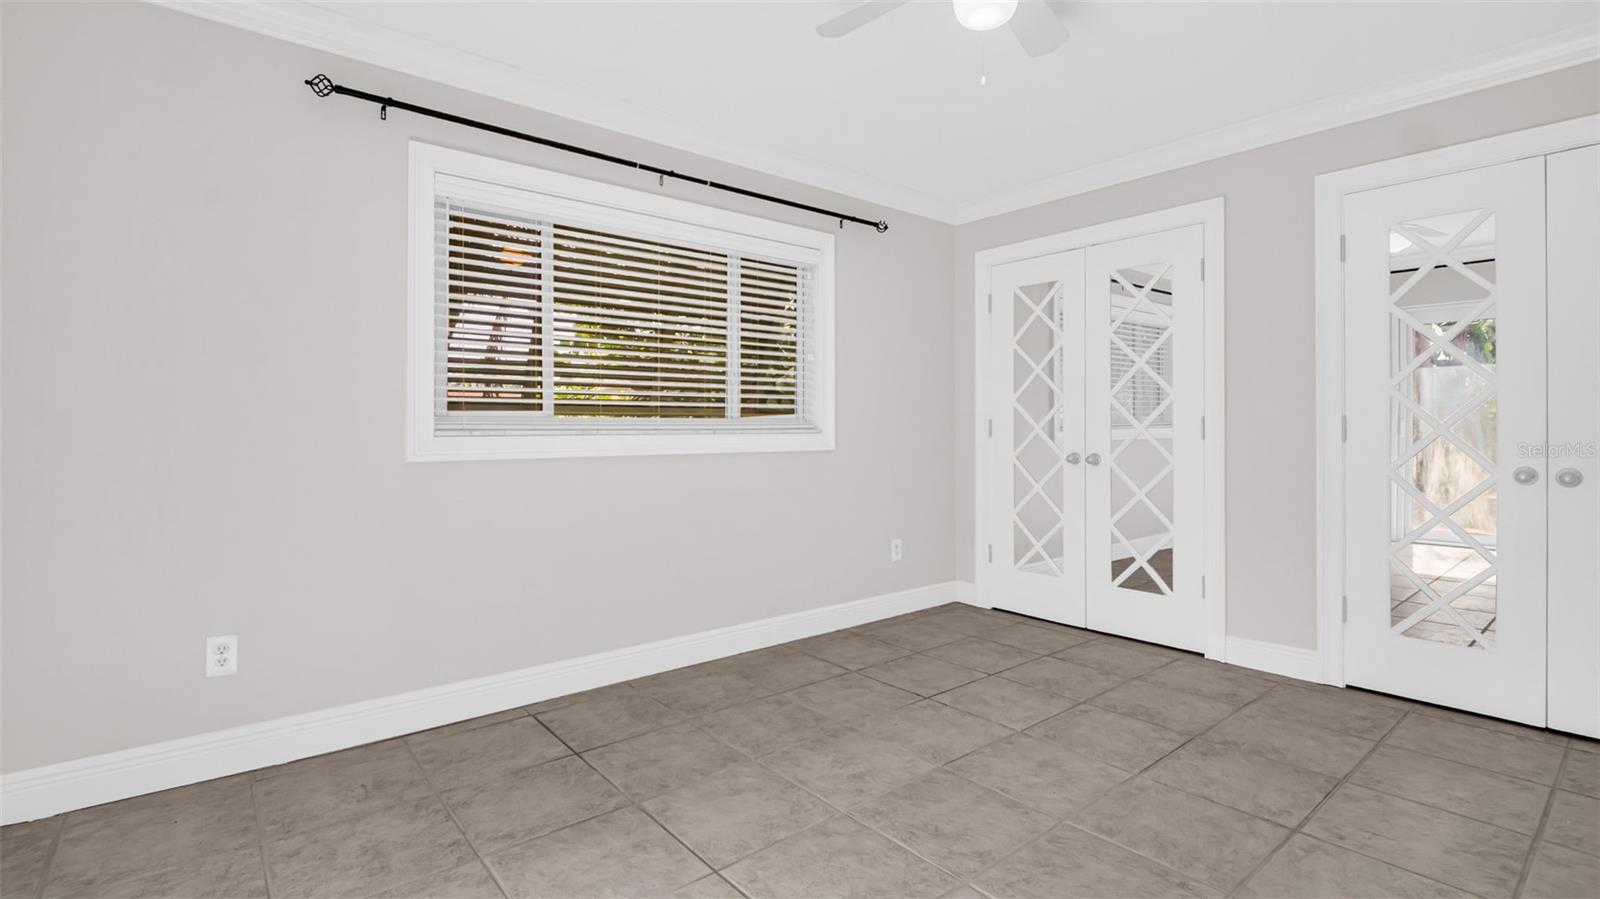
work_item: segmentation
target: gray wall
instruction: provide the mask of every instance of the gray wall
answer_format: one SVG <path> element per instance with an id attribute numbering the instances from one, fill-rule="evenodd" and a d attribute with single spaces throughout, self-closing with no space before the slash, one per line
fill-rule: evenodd
<path id="1" fill-rule="evenodd" d="M 954 577 L 951 227 L 148 6 L 3 5 L 3 477 L 2 770 L 11 771 L 943 581 Z M 316 100 L 300 80 L 318 72 L 372 90 L 892 222 L 886 236 L 852 225 L 838 234 L 838 448 L 836 452 L 407 465 L 404 461 L 407 140 L 416 138 L 647 189 L 654 179 L 481 134 L 341 99 Z M 201 677 L 205 635 L 240 633 L 241 674 L 224 680 Z M 670 193 L 767 217 L 834 229 L 827 219 L 683 186 Z M 905 561 L 888 562 L 889 538 L 905 539 Z"/>
<path id="2" fill-rule="evenodd" d="M 954 287 L 956 374 L 956 552 L 959 577 L 973 578 L 972 353 L 973 253 L 983 249 L 1222 195 L 1226 200 L 1227 306 L 1227 422 L 1228 634 L 1306 648 L 1315 647 L 1315 542 L 1313 301 L 1313 179 L 1315 175 L 1593 113 L 1600 111 L 1600 66 L 1587 64 L 957 227 Z"/>

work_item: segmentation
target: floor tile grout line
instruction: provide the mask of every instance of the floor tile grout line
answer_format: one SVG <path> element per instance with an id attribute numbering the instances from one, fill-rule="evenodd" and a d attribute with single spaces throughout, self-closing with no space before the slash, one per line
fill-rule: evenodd
<path id="1" fill-rule="evenodd" d="M 1312 807 L 1289 831 L 1273 850 L 1267 854 L 1226 893 L 1229 897 L 1234 896 L 1274 859 L 1278 856 L 1294 837 L 1302 833 L 1304 828 L 1328 802 L 1383 745 L 1396 728 L 1413 712 L 1408 708 L 1386 730 L 1363 755 Z M 1409 872 L 1435 882 L 1443 882 L 1416 872 Z M 1347 847 L 1340 847 L 1358 854 L 1365 855 Z M 1394 863 L 1368 856 L 1386 864 Z M 1314 835 L 1307 834 L 1308 838 L 1316 839 Z M 1400 865 L 1393 866 L 1408 871 Z"/>
<path id="2" fill-rule="evenodd" d="M 481 866 L 504 897 L 510 899 L 511 893 L 502 881 L 494 868 L 490 865 L 460 820 L 455 811 L 448 803 L 417 755 L 416 750 L 409 739 L 402 738 L 406 750 L 428 788 L 433 799 L 445 812 Z M 435 872 L 428 872 L 424 877 L 450 870 L 446 868 Z"/>
<path id="3" fill-rule="evenodd" d="M 42 899 L 48 886 L 65 828 L 66 818 L 69 813 L 63 813 L 58 815 L 44 862 L 41 866 L 39 883 L 35 892 L 35 899 Z"/>
<path id="4" fill-rule="evenodd" d="M 1530 842 L 1512 892 L 1512 897 L 1520 897 L 1525 889 L 1527 880 L 1530 876 L 1533 862 L 1541 843 L 1557 797 L 1559 786 L 1573 750 L 1570 743 L 1563 748 L 1562 758 L 1558 766 L 1554 782 L 1550 785 L 1542 814 Z"/>
<path id="5" fill-rule="evenodd" d="M 256 795 L 257 781 L 252 776 L 246 779 L 246 783 L 252 808 L 252 822 L 263 869 L 262 875 L 268 899 L 274 894 L 270 847 L 262 817 L 260 805 Z"/>
<path id="6" fill-rule="evenodd" d="M 1464 766 L 1480 771 L 1512 778 L 1532 785 L 1541 787 L 1554 786 L 1554 783 L 1549 784 L 1526 777 L 1468 762 L 1443 756 L 1425 749 L 1393 744 L 1395 749 L 1396 748 L 1412 752 L 1432 758 Z M 1475 729 L 1483 732 L 1503 736 L 1515 737 L 1516 735 L 1503 733 L 1503 732 L 1480 728 Z M 1554 744 L 1544 743 L 1542 745 L 1561 749 L 1563 763 L 1566 757 L 1567 746 L 1555 747 Z M 1410 717 L 1413 710 L 1410 710 L 1405 717 Z M 1416 713 L 1423 717 L 1430 717 L 1423 713 Z M 1559 763 L 1557 777 L 1559 780 Z M 1538 743 L 1539 741 L 1528 741 Z M 1528 738 L 1518 738 L 1526 740 Z"/>

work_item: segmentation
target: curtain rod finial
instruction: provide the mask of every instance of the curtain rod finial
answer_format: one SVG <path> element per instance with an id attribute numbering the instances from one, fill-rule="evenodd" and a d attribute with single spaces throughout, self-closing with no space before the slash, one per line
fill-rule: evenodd
<path id="1" fill-rule="evenodd" d="M 888 223 L 884 220 L 880 220 L 874 227 L 878 233 L 886 233 L 889 227 Z"/>
<path id="2" fill-rule="evenodd" d="M 333 94 L 335 85 L 326 75 L 319 73 L 312 78 L 305 81 L 304 83 L 309 86 L 318 97 L 326 97 Z"/>

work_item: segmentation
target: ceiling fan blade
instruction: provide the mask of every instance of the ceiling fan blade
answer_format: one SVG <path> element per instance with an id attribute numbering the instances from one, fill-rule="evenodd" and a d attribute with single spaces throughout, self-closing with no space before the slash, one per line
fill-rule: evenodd
<path id="1" fill-rule="evenodd" d="M 831 38 L 841 37 L 874 20 L 909 0 L 867 0 L 855 7 L 823 23 L 816 28 L 816 32 L 820 37 Z"/>
<path id="2" fill-rule="evenodd" d="M 1057 4 L 1041 0 L 1022 0 L 1009 24 L 1010 29 L 1028 56 L 1037 57 L 1050 53 L 1059 47 L 1067 40 L 1069 33 L 1058 17 Z"/>

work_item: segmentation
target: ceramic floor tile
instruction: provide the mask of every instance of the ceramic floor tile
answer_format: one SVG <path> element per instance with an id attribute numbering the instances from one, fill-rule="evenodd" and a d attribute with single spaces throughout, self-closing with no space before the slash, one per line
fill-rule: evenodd
<path id="1" fill-rule="evenodd" d="M 544 712 L 595 699 L 606 697 L 637 695 L 631 681 L 608 685 L 551 698 L 524 706 L 524 712 L 535 715 Z"/>
<path id="2" fill-rule="evenodd" d="M 1530 869 L 1521 894 L 1522 899 L 1571 899 L 1600 895 L 1600 857 L 1541 842 L 1535 850 Z"/>
<path id="3" fill-rule="evenodd" d="M 1037 723 L 1074 705 L 1074 701 L 1066 697 L 1003 678 L 990 676 L 933 697 L 936 701 L 1014 729 L 1022 729 Z"/>
<path id="4" fill-rule="evenodd" d="M 1040 655 L 1047 655 L 1086 642 L 1093 638 L 1089 633 L 1062 628 L 1049 629 L 1028 624 L 1011 624 L 985 633 L 984 638 L 990 641 L 1012 646 Z"/>
<path id="5" fill-rule="evenodd" d="M 433 738 L 413 745 L 413 754 L 436 789 L 445 790 L 502 776 L 518 769 L 529 767 L 570 754 L 570 750 L 534 718 L 525 716 L 513 720 Z"/>
<path id="6" fill-rule="evenodd" d="M 735 656 L 727 660 L 732 668 L 767 692 L 774 693 L 786 691 L 843 674 L 846 669 L 787 646 L 775 646 Z"/>
<path id="7" fill-rule="evenodd" d="M 925 654 L 968 668 L 990 674 L 998 673 L 1038 657 L 1038 653 L 978 637 L 969 637 L 962 640 L 928 650 Z"/>
<path id="8" fill-rule="evenodd" d="M 1280 685 L 1259 700 L 1255 707 L 1304 723 L 1373 740 L 1381 739 L 1406 712 L 1407 706 L 1388 699 L 1382 699 L 1354 690 L 1343 690 L 1331 687 L 1304 688 Z"/>
<path id="9" fill-rule="evenodd" d="M 1201 737 L 1163 759 L 1150 769 L 1148 776 L 1153 780 L 1288 827 L 1298 825 L 1338 783 L 1338 779 L 1212 743 Z"/>
<path id="10" fill-rule="evenodd" d="M 393 805 L 369 815 L 294 834 L 269 843 L 267 854 L 272 876 L 272 889 L 274 897 L 342 897 L 367 894 L 411 882 L 427 875 L 455 868 L 475 859 L 474 852 L 438 801 L 430 797 L 419 801 Z"/>
<path id="11" fill-rule="evenodd" d="M 924 616 L 920 620 L 945 628 L 962 632 L 970 636 L 980 636 L 1017 622 L 1012 616 L 967 607 L 965 608 L 936 611 Z"/>
<path id="12" fill-rule="evenodd" d="M 741 664 L 724 659 L 691 666 L 633 681 L 634 688 L 675 711 L 692 716 L 724 708 L 767 695 L 773 692 L 761 686 L 743 672 Z"/>
<path id="13" fill-rule="evenodd" d="M 761 756 L 816 737 L 840 726 L 831 718 L 784 696 L 774 696 L 719 711 L 695 720 L 696 725 L 732 746 L 753 756 Z"/>
<path id="14" fill-rule="evenodd" d="M 1194 694 L 1131 680 L 1091 699 L 1092 705 L 1156 724 L 1176 732 L 1193 735 L 1207 729 L 1234 712 L 1235 708 L 1232 704 Z"/>
<path id="15" fill-rule="evenodd" d="M 432 791 L 404 741 L 393 740 L 295 762 L 273 770 L 255 783 L 255 797 L 268 840 L 375 811 L 380 808 L 430 795 Z"/>
<path id="16" fill-rule="evenodd" d="M 241 899 L 267 896 L 267 883 L 260 848 L 250 847 L 214 853 L 202 858 L 175 865 L 141 869 L 135 873 L 84 880 L 63 874 L 52 877 L 43 892 L 44 899 L 92 899 L 96 897 L 115 897 L 119 899 L 214 896 Z M 7 896 L 24 894 L 9 881 L 4 884 Z"/>
<path id="17" fill-rule="evenodd" d="M 564 826 L 610 811 L 627 803 L 626 798 L 580 758 L 569 756 L 545 764 L 515 772 L 502 778 L 444 792 L 443 797 L 479 850 L 492 850 L 539 836 Z"/>
<path id="18" fill-rule="evenodd" d="M 922 654 L 907 656 L 861 670 L 861 674 L 924 697 L 931 696 L 983 677 L 981 672 Z"/>
<path id="19" fill-rule="evenodd" d="M 845 730 L 814 740 L 805 742 L 765 757 L 764 764 L 840 808 L 846 808 L 880 795 L 932 770 L 932 765 L 902 748 L 854 730 Z"/>
<path id="20" fill-rule="evenodd" d="M 48 876 L 75 883 L 107 882 L 126 875 L 174 867 L 256 844 L 255 816 L 250 797 L 251 782 L 247 775 L 200 783 L 66 814 Z"/>
<path id="21" fill-rule="evenodd" d="M 1122 678 L 1099 671 L 1095 669 L 1051 657 L 1043 657 L 1004 671 L 1000 676 L 1082 702 L 1123 682 Z"/>
<path id="22" fill-rule="evenodd" d="M 414 746 L 439 738 L 453 735 L 528 716 L 527 710 L 523 708 L 515 708 L 454 723 L 408 735 L 405 739 Z"/>
<path id="23" fill-rule="evenodd" d="M 1010 729 L 931 700 L 926 700 L 889 713 L 862 724 L 863 729 L 871 735 L 903 747 L 912 753 L 935 765 L 941 765 L 1014 732 Z"/>
<path id="24" fill-rule="evenodd" d="M 1349 780 L 1354 783 L 1522 833 L 1533 835 L 1542 817 L 1550 790 L 1546 786 L 1394 746 L 1382 745 L 1358 767 Z"/>
<path id="25" fill-rule="evenodd" d="M 1247 752 L 1334 777 L 1343 777 L 1376 745 L 1372 741 L 1306 724 L 1268 711 L 1259 711 L 1251 707 L 1216 725 L 1205 734 L 1206 739 L 1230 749 Z"/>
<path id="26" fill-rule="evenodd" d="M 1210 661 L 1181 659 L 1141 676 L 1144 681 L 1155 685 L 1189 692 L 1241 706 L 1259 697 L 1274 686 L 1272 682 L 1241 669 Z"/>
<path id="27" fill-rule="evenodd" d="M 1087 666 L 1125 679 L 1142 675 L 1168 664 L 1174 660 L 1170 654 L 1136 644 L 1101 639 L 1075 646 L 1056 653 L 1055 657 L 1071 662 Z"/>
<path id="28" fill-rule="evenodd" d="M 1358 853 L 1303 835 L 1295 835 L 1269 863 L 1247 881 L 1236 895 L 1250 899 L 1329 899 L 1334 896 L 1349 899 L 1472 899 L 1470 894 Z"/>
<path id="29" fill-rule="evenodd" d="M 643 808 L 710 864 L 719 869 L 829 816 L 832 811 L 824 802 L 753 762 L 727 769 L 710 778 L 645 801 Z"/>
<path id="30" fill-rule="evenodd" d="M 938 897 L 957 884 L 953 878 L 879 834 L 848 818 L 835 817 L 788 837 L 727 868 L 724 873 L 729 880 L 751 897 L 782 897 L 880 897 L 884 899 Z"/>
<path id="31" fill-rule="evenodd" d="M 1026 734 L 1016 734 L 959 759 L 946 766 L 951 771 L 1058 818 L 1063 817 L 1093 801 L 1130 776 L 1127 772 L 1100 761 L 1073 752 L 1058 744 Z"/>
<path id="32" fill-rule="evenodd" d="M 586 752 L 582 757 L 608 779 L 635 800 L 644 799 L 701 779 L 727 767 L 745 760 L 745 755 L 692 724 L 683 723 Z"/>
<path id="33" fill-rule="evenodd" d="M 1070 750 L 1130 772 L 1139 772 L 1188 740 L 1186 735 L 1143 721 L 1095 707 L 1085 705 L 1073 708 L 1028 729 L 1029 734 L 1052 741 Z"/>
<path id="34" fill-rule="evenodd" d="M 713 874 L 685 886 L 673 892 L 672 896 L 676 899 L 744 899 L 744 895 L 720 875 Z"/>
<path id="35" fill-rule="evenodd" d="M 891 711 L 919 700 L 918 695 L 857 674 L 853 673 L 797 689 L 783 695 L 812 709 L 840 721 L 850 722 L 878 717 Z"/>
<path id="36" fill-rule="evenodd" d="M 24 823 L 8 825 L 0 829 L 0 884 L 19 895 L 32 895 L 38 892 L 45 874 L 44 867 L 54 847 L 63 821 L 61 816 Z"/>
<path id="37" fill-rule="evenodd" d="M 488 860 L 513 897 L 575 896 L 590 897 L 662 896 L 711 874 L 710 869 L 644 813 L 630 806 L 491 854 Z"/>
<path id="38" fill-rule="evenodd" d="M 1499 733 L 1547 743 L 1557 746 L 1565 746 L 1569 739 L 1566 735 L 1540 728 L 1535 728 L 1473 713 L 1438 707 L 1419 703 L 1414 706 L 1416 714 L 1426 717 L 1437 718 L 1455 723 L 1493 731 Z"/>
<path id="39" fill-rule="evenodd" d="M 945 771 L 933 771 L 853 810 L 853 816 L 958 877 L 968 877 L 988 868 L 1008 854 L 1052 827 L 1056 821 L 1049 816 L 1035 811 L 1010 798 Z"/>
<path id="40" fill-rule="evenodd" d="M 1433 715 L 1411 714 L 1399 723 L 1390 734 L 1386 743 L 1549 785 L 1554 784 L 1563 754 L 1563 748 L 1547 742 L 1468 725 Z"/>
<path id="41" fill-rule="evenodd" d="M 1002 899 L 1095 899 L 1102 897 L 1140 897 L 1146 899 L 1220 897 L 1222 893 L 1159 864 L 1065 823 L 973 879 L 973 884 L 986 895 Z"/>
<path id="42" fill-rule="evenodd" d="M 791 644 L 797 648 L 831 663 L 848 669 L 855 670 L 880 664 L 909 654 L 910 650 L 897 645 L 862 634 L 845 632 L 824 635 Z"/>
<path id="43" fill-rule="evenodd" d="M 539 713 L 536 718 L 575 750 L 580 752 L 658 729 L 683 720 L 683 716 L 642 693 L 632 691 L 625 693 L 613 692 Z"/>
<path id="44" fill-rule="evenodd" d="M 371 899 L 503 899 L 503 894 L 481 862 L 475 860 L 467 864 L 431 875 L 375 894 Z"/>
<path id="45" fill-rule="evenodd" d="M 966 633 L 916 619 L 892 622 L 882 626 L 870 628 L 866 633 L 874 638 L 914 652 L 924 651 L 966 638 Z"/>
<path id="46" fill-rule="evenodd" d="M 1483 897 L 1510 895 L 1519 876 L 1531 841 L 1527 836 L 1353 784 L 1345 784 L 1303 826 L 1304 833 L 1384 861 Z"/>
<path id="47" fill-rule="evenodd" d="M 1545 841 L 1600 857 L 1600 799 L 1558 790 L 1551 805 L 1549 818 L 1542 836 Z"/>
<path id="48" fill-rule="evenodd" d="M 1600 753 L 1575 750 L 1569 753 L 1566 759 L 1559 784 L 1560 789 L 1600 798 Z"/>
<path id="49" fill-rule="evenodd" d="M 1289 836 L 1289 829 L 1147 779 L 1139 778 L 1123 783 L 1074 815 L 1073 820 L 1088 830 L 1225 891 L 1234 888 Z"/>

